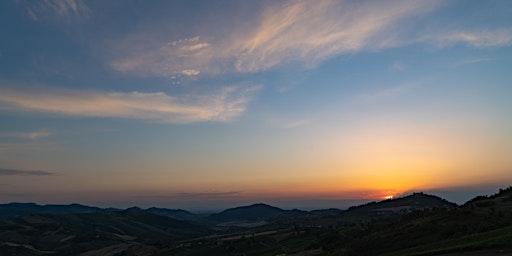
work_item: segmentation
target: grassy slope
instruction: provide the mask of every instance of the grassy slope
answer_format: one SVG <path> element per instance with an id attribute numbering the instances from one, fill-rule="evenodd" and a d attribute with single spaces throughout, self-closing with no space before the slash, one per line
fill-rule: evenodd
<path id="1" fill-rule="evenodd" d="M 0 222 L 0 242 L 22 245 L 30 245 L 39 250 L 59 252 L 57 253 L 63 255 L 69 255 L 87 251 L 94 250 L 113 245 L 126 243 L 134 245 L 151 245 L 157 243 L 170 244 L 177 240 L 209 234 L 209 228 L 165 217 L 144 212 L 105 212 L 103 213 L 79 214 L 51 215 L 47 214 L 32 215 L 6 221 Z M 11 250 L 28 251 L 24 247 L 0 246 L 0 254 Z M 38 251 L 32 250 L 32 254 L 36 255 Z M 21 254 L 31 255 L 25 252 Z"/>

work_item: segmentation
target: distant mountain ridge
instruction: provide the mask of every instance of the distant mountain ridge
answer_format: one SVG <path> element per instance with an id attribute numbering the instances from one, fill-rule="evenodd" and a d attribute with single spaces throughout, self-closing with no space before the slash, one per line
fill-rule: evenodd
<path id="1" fill-rule="evenodd" d="M 238 207 L 227 209 L 219 213 L 213 214 L 208 217 L 209 220 L 216 221 L 257 221 L 268 220 L 279 216 L 287 212 L 287 211 L 280 208 L 261 203 L 251 205 Z"/>
<path id="2" fill-rule="evenodd" d="M 47 205 L 40 205 L 33 203 L 20 203 L 14 202 L 12 203 L 4 204 L 0 204 L 0 219 L 10 218 L 28 215 L 33 214 L 39 214 L 43 213 L 52 214 L 65 214 L 84 213 L 105 212 L 116 211 L 120 211 L 119 209 L 111 208 L 103 208 L 87 206 L 79 204 L 59 205 L 55 205 L 51 204 Z"/>
<path id="3" fill-rule="evenodd" d="M 197 215 L 181 209 L 174 209 L 160 208 L 152 207 L 145 210 L 150 213 L 152 213 L 158 215 L 169 217 L 179 220 L 194 221 L 196 221 L 201 217 Z"/>
<path id="4" fill-rule="evenodd" d="M 260 221 L 266 221 L 282 217 L 287 217 L 311 214 L 355 214 L 362 215 L 404 213 L 428 208 L 445 207 L 453 207 L 457 205 L 435 196 L 422 193 L 416 193 L 404 197 L 377 202 L 373 202 L 357 206 L 353 206 L 346 210 L 333 209 L 315 210 L 309 212 L 298 210 L 286 210 L 266 204 L 260 203 L 232 208 L 206 216 L 202 216 L 180 209 L 173 209 L 152 207 L 147 209 L 142 209 L 138 207 L 132 207 L 125 209 L 128 211 L 142 211 L 179 220 L 192 221 L 206 220 L 214 222 L 245 221 L 253 222 Z M 84 213 L 105 212 L 122 211 L 122 209 L 112 208 L 102 208 L 82 205 L 80 204 L 58 205 L 40 205 L 33 203 L 9 203 L 7 204 L 0 204 L 0 219 L 4 219 L 35 214 L 47 213 L 48 214 L 71 214 Z"/>
<path id="5" fill-rule="evenodd" d="M 25 203 L 11 202 L 13 203 L 0 204 L 0 219 L 5 219 L 18 217 L 35 214 L 72 214 L 85 213 L 108 212 L 123 211 L 122 209 L 114 208 L 102 208 L 82 205 L 80 204 L 56 205 L 51 204 L 47 205 L 40 205 L 33 203 Z M 151 207 L 147 209 L 142 209 L 138 207 L 131 207 L 124 210 L 131 211 L 142 211 L 179 220 L 194 221 L 199 219 L 199 216 L 182 209 L 172 209 Z"/>

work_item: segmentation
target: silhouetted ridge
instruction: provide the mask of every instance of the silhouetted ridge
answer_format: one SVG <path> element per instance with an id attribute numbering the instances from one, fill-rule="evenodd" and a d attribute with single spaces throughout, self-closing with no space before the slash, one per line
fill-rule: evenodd
<path id="1" fill-rule="evenodd" d="M 111 211 L 118 211 L 118 209 L 111 208 L 105 209 L 77 204 L 63 205 L 40 205 L 33 203 L 11 203 L 7 204 L 0 204 L 0 219 L 4 218 L 10 218 L 27 215 L 44 213 L 51 214 L 62 214 L 85 213 L 89 213 Z"/>
<path id="2" fill-rule="evenodd" d="M 374 213 L 383 214 L 402 213 L 406 213 L 417 210 L 421 210 L 433 208 L 447 208 L 456 207 L 457 205 L 439 197 L 422 193 L 414 193 L 410 195 L 394 199 L 390 199 L 378 202 L 372 202 L 365 204 L 357 206 L 350 207 L 346 212 L 353 213 Z"/>
<path id="3" fill-rule="evenodd" d="M 195 221 L 199 219 L 200 217 L 196 215 L 185 210 L 179 209 L 175 209 L 159 208 L 154 207 L 146 209 L 146 211 L 154 214 L 168 217 L 173 218 L 179 220 Z"/>
<path id="4" fill-rule="evenodd" d="M 143 212 L 144 210 L 136 206 L 132 206 L 134 207 L 130 207 L 124 210 L 126 212 Z"/>
<path id="5" fill-rule="evenodd" d="M 285 210 L 272 206 L 260 203 L 251 205 L 238 207 L 225 210 L 219 213 L 210 215 L 208 219 L 215 221 L 238 221 L 242 220 L 246 221 L 269 220 L 267 219 L 275 218 L 281 215 L 286 212 Z"/>

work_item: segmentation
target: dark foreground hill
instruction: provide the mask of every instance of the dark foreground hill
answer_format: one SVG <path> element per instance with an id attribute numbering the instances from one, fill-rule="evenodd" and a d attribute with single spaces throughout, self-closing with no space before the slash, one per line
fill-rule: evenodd
<path id="1" fill-rule="evenodd" d="M 357 206 L 350 207 L 349 209 L 341 214 L 347 222 L 354 221 L 359 222 L 374 221 L 380 219 L 392 218 L 414 212 L 437 208 L 452 208 L 457 207 L 457 205 L 439 197 L 422 193 L 412 193 L 414 194 L 398 198 L 386 200 L 378 202 L 373 202 Z"/>
<path id="2" fill-rule="evenodd" d="M 118 253 L 131 253 L 137 251 L 156 251 L 154 244 L 173 244 L 177 241 L 205 235 L 212 233 L 209 228 L 199 225 L 141 211 L 133 210 L 76 214 L 39 214 L 25 216 L 0 222 L 0 255 L 38 255 L 42 254 L 61 255 L 75 255 L 81 253 L 89 252 L 93 255 L 110 255 L 106 252 L 114 251 Z"/>
<path id="3" fill-rule="evenodd" d="M 481 196 L 459 207 L 446 207 L 430 208 L 412 212 L 394 221 L 384 221 L 363 225 L 349 240 L 344 233 L 340 232 L 323 245 L 327 248 L 333 248 L 328 255 L 445 255 L 464 255 L 470 252 L 479 251 L 484 251 L 482 255 L 512 255 L 512 189 L 508 188 L 490 197 Z"/>

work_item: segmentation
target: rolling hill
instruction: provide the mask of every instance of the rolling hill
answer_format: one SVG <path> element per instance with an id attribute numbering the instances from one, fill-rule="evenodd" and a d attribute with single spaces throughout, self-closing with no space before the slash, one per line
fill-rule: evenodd
<path id="1" fill-rule="evenodd" d="M 31 255 L 45 254 L 70 255 L 103 249 L 108 247 L 117 248 L 113 251 L 127 251 L 144 248 L 149 249 L 152 245 L 160 243 L 172 244 L 177 241 L 210 234 L 211 230 L 207 227 L 141 211 L 130 210 L 123 211 L 70 214 L 35 214 L 2 221 L 0 223 L 0 255 L 10 255 L 6 252 L 20 251 L 12 255 L 23 255 L 27 253 Z"/>
<path id="2" fill-rule="evenodd" d="M 265 204 L 258 204 L 233 208 L 208 216 L 195 215 L 186 211 L 157 208 L 142 209 L 134 207 L 121 211 L 102 211 L 86 213 L 40 213 L 0 220 L 0 255 L 151 255 L 252 255 L 256 256 L 295 255 L 383 255 L 391 256 L 406 255 L 444 255 L 448 256 L 465 255 L 512 255 L 512 188 L 507 188 L 491 196 L 478 196 L 460 207 L 436 196 L 418 193 L 395 199 L 355 206 L 345 211 L 334 209 L 307 212 L 295 210 L 285 210 Z M 230 227 L 242 223 L 259 225 L 240 225 L 236 228 Z M 85 208 L 67 205 L 75 210 Z M 174 216 L 191 221 L 177 220 Z M 227 222 L 229 227 L 223 227 Z"/>
<path id="3" fill-rule="evenodd" d="M 120 211 L 119 209 L 111 208 L 107 208 L 107 209 L 82 205 L 78 204 L 60 205 L 40 205 L 33 203 L 17 203 L 13 202 L 15 203 L 0 204 L 0 219 L 4 219 L 34 214 L 44 213 L 53 214 L 85 213 L 102 212 L 116 211 Z"/>

